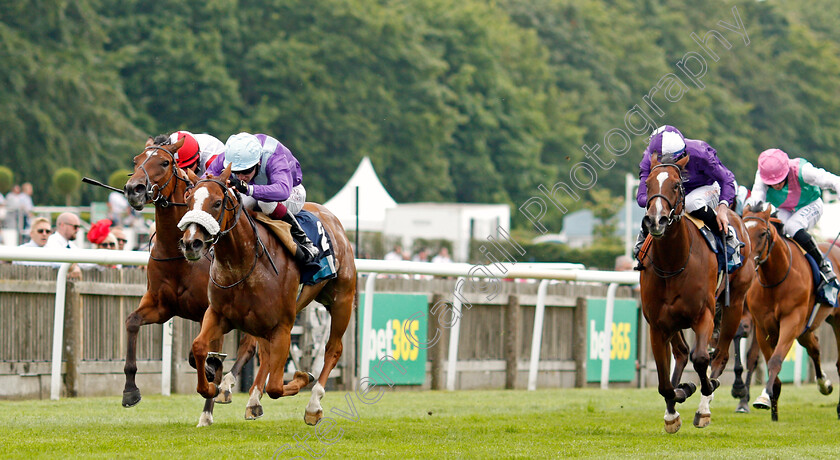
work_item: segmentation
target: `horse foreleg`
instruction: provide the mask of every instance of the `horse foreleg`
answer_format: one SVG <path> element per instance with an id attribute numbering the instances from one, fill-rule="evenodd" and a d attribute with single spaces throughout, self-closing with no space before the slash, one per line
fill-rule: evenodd
<path id="1" fill-rule="evenodd" d="M 680 415 L 675 408 L 677 395 L 677 391 L 669 378 L 670 366 L 670 342 L 665 333 L 651 325 L 650 332 L 651 350 L 655 360 L 658 380 L 658 390 L 665 400 L 666 404 L 666 411 L 664 417 L 666 433 L 675 433 L 680 429 L 681 425 Z M 681 390 L 683 402 L 685 399 L 685 391 Z"/>
<path id="2" fill-rule="evenodd" d="M 703 310 L 702 315 L 692 328 L 695 332 L 695 345 L 691 355 L 691 360 L 700 380 L 701 386 L 701 399 L 696 413 L 694 419 L 694 426 L 700 428 L 706 427 L 710 422 L 711 417 L 710 408 L 710 404 L 713 398 L 713 393 L 719 384 L 718 379 L 710 379 L 707 372 L 710 364 L 710 356 L 708 350 L 708 345 L 714 329 L 714 316 L 708 307 Z M 711 305 L 714 309 L 714 298 L 706 305 Z M 731 335 L 729 338 L 731 342 Z"/>
<path id="3" fill-rule="evenodd" d="M 226 326 L 227 321 L 214 311 L 212 307 L 207 309 L 202 324 L 201 331 L 192 344 L 192 352 L 194 357 L 197 374 L 197 392 L 206 398 L 213 399 L 218 393 L 218 387 L 215 382 L 208 382 L 207 371 L 207 357 L 210 347 L 211 342 L 219 339 L 229 330 L 229 326 Z M 200 418 L 198 426 L 206 426 L 212 423 L 212 413 L 204 412 Z"/>
<path id="4" fill-rule="evenodd" d="M 731 392 L 732 398 L 741 399 L 746 392 L 746 386 L 742 378 L 743 367 L 741 353 L 741 343 L 745 338 L 742 327 L 739 326 L 739 328 L 733 341 L 734 343 L 734 380 Z"/>
<path id="5" fill-rule="evenodd" d="M 274 332 L 269 342 L 270 355 L 269 374 L 269 378 L 266 387 L 266 393 L 273 399 L 285 396 L 292 396 L 298 393 L 300 389 L 309 384 L 310 380 L 309 374 L 300 371 L 296 371 L 291 381 L 287 384 L 283 383 L 285 363 L 289 355 L 291 326 L 293 323 L 293 319 L 286 324 L 279 326 Z"/>
<path id="6" fill-rule="evenodd" d="M 135 380 L 137 369 L 136 357 L 137 339 L 140 327 L 146 324 L 157 323 L 163 323 L 172 316 L 163 316 L 156 307 L 157 303 L 146 293 L 141 300 L 139 307 L 127 317 L 125 324 L 127 335 L 126 359 L 124 369 L 126 380 L 123 393 L 122 404 L 124 408 L 132 407 L 139 403 L 142 398 L 140 391 L 136 384 Z"/>
<path id="7" fill-rule="evenodd" d="M 744 413 L 749 413 L 750 388 L 752 380 L 753 374 L 758 366 L 759 356 L 761 351 L 757 341 L 757 333 L 754 331 L 749 335 L 750 343 L 746 356 L 746 365 L 747 371 L 745 379 L 745 392 L 740 400 L 736 411 Z"/>
<path id="8" fill-rule="evenodd" d="M 236 378 L 239 374 L 243 366 L 253 358 L 256 350 L 256 339 L 247 334 L 243 334 L 237 353 L 237 359 L 230 371 L 224 377 L 221 381 L 220 390 L 220 394 L 216 399 L 216 403 L 225 404 L 231 403 L 232 399 L 231 396 L 233 387 L 236 383 Z"/>
<path id="9" fill-rule="evenodd" d="M 832 325 L 834 333 L 835 339 L 835 343 L 837 348 L 838 358 L 836 362 L 836 368 L 840 374 L 840 318 L 836 313 L 827 321 Z M 836 408 L 838 419 L 840 419 L 840 400 Z"/>
<path id="10" fill-rule="evenodd" d="M 820 361 L 820 351 L 818 339 L 811 329 L 809 331 L 797 338 L 797 340 L 806 350 L 813 363 L 819 389 L 823 395 L 829 395 L 833 389 L 832 383 L 822 371 Z"/>
<path id="11" fill-rule="evenodd" d="M 760 400 L 766 407 L 766 400 L 769 399 L 771 411 L 771 418 L 774 422 L 778 420 L 777 407 L 777 403 L 781 387 L 781 383 L 777 376 L 781 370 L 782 364 L 795 339 L 796 333 L 795 331 L 802 322 L 795 318 L 793 314 L 781 319 L 779 327 L 779 335 L 772 353 L 767 361 L 768 375 L 768 380 L 763 393 L 754 404 L 754 407 L 760 407 L 756 405 Z"/>
<path id="12" fill-rule="evenodd" d="M 245 419 L 249 420 L 253 420 L 262 416 L 264 412 L 260 402 L 265 390 L 266 381 L 268 376 L 270 359 L 269 342 L 263 339 L 255 339 L 259 344 L 258 348 L 259 364 L 258 370 L 255 376 L 251 387 L 249 390 L 249 398 L 246 408 Z"/>
<path id="13" fill-rule="evenodd" d="M 689 350 L 688 345 L 685 339 L 683 332 L 680 330 L 672 336 L 670 342 L 672 354 L 675 361 L 674 364 L 674 369 L 671 378 L 671 383 L 675 388 L 678 387 L 683 373 L 688 361 Z"/>

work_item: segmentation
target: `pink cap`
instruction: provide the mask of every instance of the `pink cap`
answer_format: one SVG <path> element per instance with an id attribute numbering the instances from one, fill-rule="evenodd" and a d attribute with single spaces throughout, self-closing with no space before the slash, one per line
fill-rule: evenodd
<path id="1" fill-rule="evenodd" d="M 788 174 L 790 168 L 789 163 L 790 159 L 786 153 L 779 149 L 768 149 L 761 153 L 758 159 L 758 165 L 759 175 L 762 181 L 769 185 L 777 184 L 785 180 Z"/>

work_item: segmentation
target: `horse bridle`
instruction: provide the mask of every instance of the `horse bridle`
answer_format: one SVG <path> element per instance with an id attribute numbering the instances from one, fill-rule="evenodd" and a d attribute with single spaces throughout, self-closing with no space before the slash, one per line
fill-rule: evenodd
<path id="1" fill-rule="evenodd" d="M 679 214 L 675 214 L 676 208 L 677 208 L 676 203 L 672 203 L 668 197 L 660 193 L 654 194 L 647 197 L 646 205 L 646 209 L 648 208 L 653 200 L 657 198 L 663 199 L 668 205 L 670 209 L 666 226 L 666 228 L 672 224 L 678 222 L 684 214 L 685 208 L 685 194 L 682 179 L 678 183 L 680 203 L 682 205 L 682 209 Z M 651 175 L 655 169 L 662 167 L 675 167 L 679 176 L 681 173 L 681 169 L 677 164 L 665 163 L 663 164 L 658 164 L 651 169 L 650 173 Z"/>
<path id="2" fill-rule="evenodd" d="M 756 273 L 762 264 L 766 263 L 775 245 L 775 240 L 769 222 L 764 218 L 757 216 L 746 216 L 742 220 L 756 220 L 764 223 L 764 228 L 760 235 L 764 242 L 762 244 L 754 258 L 755 262 L 755 267 Z M 772 288 L 784 282 L 790 273 L 792 265 L 792 253 L 789 245 L 785 244 L 788 250 L 788 266 L 785 274 L 780 281 L 767 285 L 763 284 L 758 278 L 758 283 L 765 288 Z M 766 254 L 762 257 L 762 253 Z"/>
<path id="3" fill-rule="evenodd" d="M 654 198 L 660 198 L 666 201 L 670 209 L 667 219 L 666 228 L 675 223 L 679 222 L 685 211 L 685 192 L 681 179 L 678 183 L 680 202 L 682 209 L 679 214 L 675 214 L 676 207 L 667 196 L 659 193 L 648 196 L 646 204 L 646 210 Z M 693 234 L 690 234 L 690 243 L 688 251 L 688 255 L 684 264 L 680 269 L 673 271 L 664 270 L 658 267 L 651 261 L 651 264 L 657 276 L 664 279 L 673 277 L 683 272 L 687 266 L 691 255 L 691 250 L 693 246 Z M 664 163 L 654 166 L 651 170 L 651 175 L 656 168 L 665 167 L 675 167 L 679 176 L 681 173 L 681 169 L 678 165 L 669 163 Z"/>
<path id="4" fill-rule="evenodd" d="M 223 194 L 222 209 L 217 220 L 220 229 L 218 233 L 212 236 L 210 240 L 205 240 L 203 244 L 215 245 L 221 237 L 227 234 L 235 228 L 238 223 L 242 208 L 241 196 L 238 190 L 228 188 L 224 182 L 214 178 L 208 178 L 197 181 L 196 186 L 204 182 L 209 182 L 214 183 L 221 187 Z M 246 216 L 261 250 L 256 250 L 253 263 L 247 274 L 239 280 L 229 285 L 221 285 L 214 279 L 211 272 L 209 277 L 212 283 L 217 287 L 223 289 L 228 289 L 238 285 L 245 281 L 254 271 L 259 257 L 263 254 L 268 255 L 267 251 L 257 232 L 256 226 L 249 213 L 245 212 Z M 236 212 L 232 219 L 233 223 L 229 228 L 222 230 L 222 224 L 227 212 Z M 275 274 L 279 274 L 277 269 L 272 259 L 269 254 L 268 258 L 271 265 L 274 270 Z M 234 193 L 234 198 L 231 198 L 228 192 Z M 232 207 L 226 205 L 230 203 Z"/>
<path id="5" fill-rule="evenodd" d="M 171 157 L 171 173 L 162 186 L 160 186 L 156 183 L 151 183 L 149 174 L 144 165 L 152 158 L 152 154 L 148 156 L 139 167 L 145 173 L 146 197 L 147 201 L 151 202 L 156 206 L 166 207 L 171 206 L 186 206 L 186 203 L 175 203 L 171 201 L 171 197 L 167 197 L 163 195 L 163 190 L 167 188 L 172 179 L 180 180 L 186 183 L 188 188 L 193 184 L 186 178 L 181 177 L 176 166 L 176 161 L 174 155 L 168 150 L 158 145 L 153 145 L 145 147 L 144 151 L 151 149 L 165 152 Z"/>

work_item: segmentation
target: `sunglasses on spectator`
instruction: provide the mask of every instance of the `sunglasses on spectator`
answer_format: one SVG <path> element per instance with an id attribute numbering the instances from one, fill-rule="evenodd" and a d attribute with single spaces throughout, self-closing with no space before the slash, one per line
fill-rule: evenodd
<path id="1" fill-rule="evenodd" d="M 79 229 L 81 225 L 77 224 L 62 223 L 65 225 L 71 226 L 72 227 L 76 230 L 78 230 Z"/>
<path id="2" fill-rule="evenodd" d="M 129 241 L 126 239 L 118 239 L 117 241 L 122 244 L 125 244 Z"/>
<path id="3" fill-rule="evenodd" d="M 37 229 L 36 232 L 40 234 L 49 234 L 52 232 L 51 229 L 45 228 L 40 228 L 42 229 Z"/>
<path id="4" fill-rule="evenodd" d="M 103 248 L 114 248 L 116 247 L 116 243 L 110 242 L 106 243 L 100 243 L 99 246 Z"/>

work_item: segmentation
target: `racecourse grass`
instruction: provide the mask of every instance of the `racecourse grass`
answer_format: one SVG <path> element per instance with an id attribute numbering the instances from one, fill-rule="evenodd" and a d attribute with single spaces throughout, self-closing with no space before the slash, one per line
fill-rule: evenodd
<path id="1" fill-rule="evenodd" d="M 119 397 L 21 401 L 0 401 L 0 457 L 11 458 L 166 458 L 174 460 L 197 458 L 297 458 L 652 458 L 840 458 L 840 423 L 836 415 L 837 395 L 821 396 L 814 384 L 796 388 L 787 384 L 782 391 L 779 422 L 771 423 L 769 412 L 754 409 L 748 414 L 734 414 L 736 403 L 722 387 L 712 404 L 712 425 L 700 430 L 691 425 L 700 395 L 696 394 L 678 408 L 683 418 L 682 430 L 670 436 L 663 428 L 664 403 L 655 389 L 572 389 L 532 391 L 384 392 L 376 404 L 362 404 L 354 393 L 328 392 L 323 401 L 325 413 L 337 422 L 325 437 L 342 436 L 330 446 L 316 440 L 315 429 L 304 425 L 302 415 L 310 392 L 282 400 L 263 399 L 266 416 L 256 421 L 243 420 L 246 395 L 235 393 L 233 405 L 216 405 L 215 422 L 211 427 L 195 428 L 202 402 L 192 395 L 146 396 L 136 408 L 122 409 Z M 308 437 L 309 452 L 295 440 Z M 356 417 L 347 401 L 345 395 L 354 401 Z M 345 412 L 346 419 L 330 410 Z"/>

